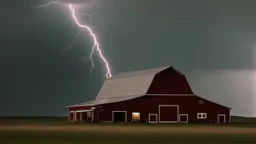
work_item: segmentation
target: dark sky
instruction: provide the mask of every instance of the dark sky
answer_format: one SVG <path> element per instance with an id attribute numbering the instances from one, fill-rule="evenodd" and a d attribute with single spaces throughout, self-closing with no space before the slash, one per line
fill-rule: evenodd
<path id="1" fill-rule="evenodd" d="M 79 16 L 81 22 L 90 25 L 97 35 L 105 54 L 111 65 L 113 73 L 171 65 L 179 69 L 186 74 L 196 94 L 232 107 L 232 113 L 236 115 L 256 116 L 255 105 L 256 99 L 254 87 L 256 79 L 255 67 L 256 17 L 255 0 L 96 0 L 78 8 L 79 12 L 94 13 L 93 20 L 84 16 Z M 91 63 L 83 58 L 89 55 L 92 44 L 92 40 L 85 31 L 76 39 L 75 44 L 69 51 L 62 52 L 71 44 L 73 38 L 79 30 L 72 20 L 70 12 L 65 5 L 52 5 L 46 8 L 35 8 L 35 6 L 48 2 L 43 0 L 29 0 L 23 1 L 17 0 L 1 1 L 0 8 L 0 41 L 1 87 L 0 116 L 31 115 L 65 115 L 67 111 L 64 106 L 93 99 L 98 92 L 104 80 L 105 69 L 97 54 L 94 55 L 96 67 L 92 76 L 90 74 Z"/>

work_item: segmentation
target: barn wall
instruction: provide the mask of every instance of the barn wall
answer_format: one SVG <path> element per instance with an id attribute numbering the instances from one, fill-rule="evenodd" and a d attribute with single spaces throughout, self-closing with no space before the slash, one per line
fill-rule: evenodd
<path id="1" fill-rule="evenodd" d="M 175 70 L 171 67 L 163 71 L 156 75 L 147 93 L 150 94 L 193 94 L 192 89 L 191 89 L 187 80 L 186 77 Z"/>
<path id="2" fill-rule="evenodd" d="M 207 113 L 207 118 L 212 121 L 217 121 L 217 115 L 220 114 L 226 114 L 226 121 L 229 121 L 229 109 L 222 106 L 217 105 L 209 101 L 205 100 L 203 105 L 199 105 L 199 102 L 200 98 L 195 96 L 145 96 L 139 98 L 127 101 L 122 102 L 103 105 L 102 106 L 100 111 L 95 111 L 96 114 L 97 112 L 97 117 L 95 117 L 95 120 L 100 121 L 112 121 L 112 111 L 127 111 L 127 119 L 130 120 L 132 119 L 132 112 L 140 112 L 140 116 L 141 120 L 148 120 L 148 114 L 158 114 L 158 106 L 161 105 L 179 105 L 179 114 L 188 114 L 188 121 L 191 122 L 196 122 L 197 120 L 197 113 Z"/>

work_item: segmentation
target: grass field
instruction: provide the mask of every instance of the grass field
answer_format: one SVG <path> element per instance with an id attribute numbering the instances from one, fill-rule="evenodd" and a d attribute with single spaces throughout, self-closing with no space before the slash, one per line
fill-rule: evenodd
<path id="1" fill-rule="evenodd" d="M 147 124 L 102 124 L 70 123 L 65 120 L 67 119 L 59 118 L 0 118 L 0 144 L 88 144 L 127 144 L 142 144 L 150 143 L 148 144 L 164 143 L 162 144 L 173 143 L 177 144 L 184 143 L 219 143 L 223 144 L 232 143 L 256 143 L 256 119 L 247 119 L 235 117 L 233 119 L 233 124 L 223 125 L 212 124 L 208 125 L 196 124 Z"/>

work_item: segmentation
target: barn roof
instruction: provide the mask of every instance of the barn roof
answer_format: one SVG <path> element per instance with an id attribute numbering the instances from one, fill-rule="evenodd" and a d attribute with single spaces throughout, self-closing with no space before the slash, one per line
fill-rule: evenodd
<path id="1" fill-rule="evenodd" d="M 131 96 L 121 97 L 105 98 L 97 99 L 90 101 L 85 102 L 70 106 L 67 107 L 71 107 L 86 106 L 94 106 L 104 104 L 113 103 L 123 101 L 129 100 L 143 96 L 144 95 L 135 95 Z"/>
<path id="2" fill-rule="evenodd" d="M 170 67 L 162 67 L 158 68 L 145 70 L 136 71 L 123 73 L 118 74 L 109 79 L 108 79 L 104 82 L 103 86 L 97 96 L 96 99 L 106 98 L 121 97 L 125 97 L 135 95 L 142 95 L 146 94 L 156 74 Z"/>
<path id="3" fill-rule="evenodd" d="M 130 99 L 131 99 L 142 96 L 146 94 L 155 76 L 155 75 L 164 70 L 171 67 L 172 66 L 164 66 L 166 67 L 162 67 L 151 69 L 134 71 L 130 72 L 120 73 L 106 80 L 105 81 L 95 100 L 87 102 L 86 102 L 76 105 L 69 106 L 69 107 L 76 106 L 83 106 L 96 105 L 110 103 L 124 101 Z"/>
<path id="4" fill-rule="evenodd" d="M 172 66 L 166 66 L 164 67 L 154 68 L 152 69 L 140 70 L 128 72 L 120 73 L 114 76 L 107 80 L 109 80 L 124 78 L 131 78 L 141 76 L 150 75 L 154 75 Z"/>

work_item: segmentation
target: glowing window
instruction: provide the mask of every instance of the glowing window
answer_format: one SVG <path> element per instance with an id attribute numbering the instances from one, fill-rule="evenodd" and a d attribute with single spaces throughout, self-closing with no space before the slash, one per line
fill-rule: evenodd
<path id="1" fill-rule="evenodd" d="M 132 115 L 132 121 L 135 122 L 140 121 L 140 113 L 136 112 L 133 112 Z"/>

